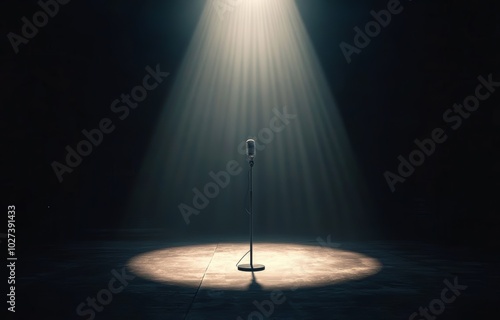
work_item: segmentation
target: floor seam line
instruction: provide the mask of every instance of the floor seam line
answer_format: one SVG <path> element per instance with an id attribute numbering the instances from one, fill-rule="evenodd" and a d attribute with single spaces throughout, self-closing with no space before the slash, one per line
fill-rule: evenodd
<path id="1" fill-rule="evenodd" d="M 219 243 L 217 243 L 215 247 L 211 258 L 206 268 L 199 285 L 188 308 L 188 309 L 184 318 L 184 320 L 186 320 L 191 310 L 195 300 L 201 287 L 207 272 L 209 268 L 214 257 L 216 251 L 218 247 Z"/>

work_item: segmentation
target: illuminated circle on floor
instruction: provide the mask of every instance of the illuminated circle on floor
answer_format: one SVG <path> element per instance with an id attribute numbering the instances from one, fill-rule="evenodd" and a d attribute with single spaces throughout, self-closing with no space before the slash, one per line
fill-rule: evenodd
<path id="1" fill-rule="evenodd" d="M 376 274 L 382 269 L 382 265 L 378 260 L 360 253 L 341 249 L 293 243 L 254 243 L 254 263 L 260 263 L 266 266 L 265 271 L 252 273 L 238 271 L 235 264 L 238 260 L 248 249 L 248 244 L 242 243 L 215 243 L 207 244 L 173 247 L 156 250 L 141 254 L 128 261 L 128 268 L 132 273 L 145 279 L 166 284 L 187 287 L 198 288 L 202 280 L 201 288 L 212 290 L 222 289 L 227 290 L 246 290 L 257 284 L 262 290 L 292 290 L 300 288 L 309 288 L 320 287 L 364 278 Z M 248 263 L 248 256 L 239 263 Z"/>

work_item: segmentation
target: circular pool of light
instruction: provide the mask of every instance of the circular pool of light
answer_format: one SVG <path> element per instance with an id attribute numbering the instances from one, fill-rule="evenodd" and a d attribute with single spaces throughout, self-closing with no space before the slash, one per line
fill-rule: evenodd
<path id="1" fill-rule="evenodd" d="M 128 269 L 137 276 L 153 281 L 173 285 L 196 288 L 202 287 L 211 290 L 246 290 L 256 284 L 263 290 L 294 290 L 300 288 L 307 288 L 320 287 L 364 278 L 378 273 L 382 268 L 382 264 L 376 259 L 357 252 L 335 248 L 295 243 L 254 243 L 254 264 L 265 264 L 265 270 L 255 273 L 238 271 L 235 264 L 248 250 L 248 243 L 217 243 L 171 247 L 147 252 L 136 256 L 128 261 Z M 239 263 L 249 263 L 248 255 Z"/>

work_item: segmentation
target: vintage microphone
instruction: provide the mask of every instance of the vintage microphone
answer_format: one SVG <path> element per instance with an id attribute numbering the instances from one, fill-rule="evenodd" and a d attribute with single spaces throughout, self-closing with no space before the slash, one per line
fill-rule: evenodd
<path id="1" fill-rule="evenodd" d="M 254 163 L 255 151 L 255 141 L 252 139 L 248 139 L 246 142 L 246 152 L 249 163 L 250 168 L 249 175 L 249 183 L 250 205 L 249 209 L 250 219 L 250 264 L 244 264 L 238 265 L 238 270 L 243 271 L 261 271 L 265 269 L 265 266 L 260 264 L 253 264 L 253 211 L 252 204 L 253 190 L 252 182 L 253 184 L 252 177 L 252 171 Z"/>

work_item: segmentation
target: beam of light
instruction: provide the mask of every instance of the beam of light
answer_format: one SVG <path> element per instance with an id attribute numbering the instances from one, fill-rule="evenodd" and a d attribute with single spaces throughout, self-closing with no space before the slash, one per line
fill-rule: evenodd
<path id="1" fill-rule="evenodd" d="M 266 271 L 252 274 L 238 271 L 234 259 L 247 249 L 247 244 L 230 242 L 165 248 L 148 252 L 135 256 L 127 262 L 128 269 L 135 274 L 145 279 L 169 285 L 197 288 L 203 280 L 203 289 L 247 290 L 255 280 L 262 290 L 293 290 L 327 286 L 365 278 L 376 274 L 382 270 L 382 264 L 376 259 L 356 252 L 319 246 L 312 246 L 294 243 L 281 243 L 265 242 L 256 244 L 256 258 L 266 263 Z"/>
<path id="2" fill-rule="evenodd" d="M 294 1 L 290 0 L 244 0 L 222 16 L 212 0 L 207 2 L 180 69 L 176 72 L 175 81 L 155 131 L 139 177 L 131 208 L 143 225 L 173 214 L 184 225 L 177 205 L 182 202 L 192 207 L 193 187 L 203 191 L 203 186 L 210 181 L 209 172 L 224 170 L 228 161 L 236 159 L 242 168 L 242 174 L 233 177 L 229 186 L 221 190 L 199 214 L 191 216 L 191 225 L 208 223 L 229 228 L 236 221 L 246 221 L 243 211 L 243 196 L 246 190 L 246 160 L 237 150 L 239 144 L 249 138 L 255 138 L 258 148 L 254 171 L 254 209 L 260 230 L 290 232 L 328 228 L 340 231 L 353 230 L 365 217 L 363 186 L 341 117 L 330 91 Z M 283 112 L 285 106 L 287 111 L 296 115 L 281 131 L 262 136 L 263 129 L 268 128 L 277 111 Z"/>

